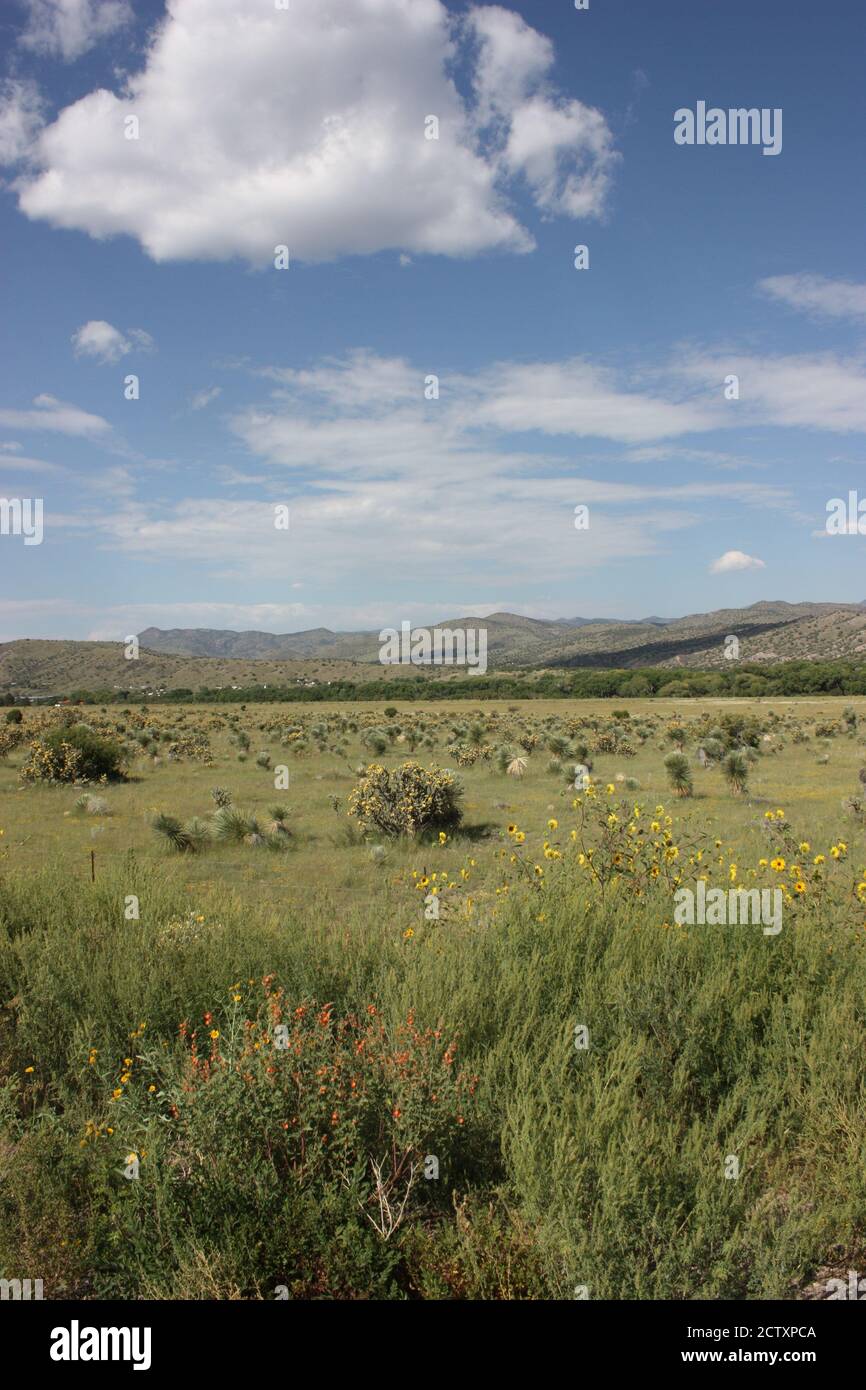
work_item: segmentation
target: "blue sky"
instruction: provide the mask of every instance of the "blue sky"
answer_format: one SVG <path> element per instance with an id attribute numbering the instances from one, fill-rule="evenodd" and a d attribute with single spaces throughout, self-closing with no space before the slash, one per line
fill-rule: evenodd
<path id="1" fill-rule="evenodd" d="M 0 637 L 118 637 L 152 624 L 266 629 L 369 628 L 509 609 L 538 617 L 675 615 L 774 598 L 851 601 L 866 598 L 862 537 L 825 535 L 826 502 L 866 487 L 866 277 L 863 272 L 864 12 L 855 0 L 702 6 L 691 0 L 591 0 L 588 12 L 561 0 L 473 6 L 429 0 L 292 0 L 286 13 L 264 0 L 171 0 L 24 0 L 3 7 L 0 36 L 6 57 L 0 118 L 3 313 L 0 403 L 0 497 L 45 499 L 43 544 L 0 534 Z M 674 111 L 697 105 L 782 109 L 783 147 L 675 145 Z M 290 506 L 289 532 L 275 530 L 274 505 Z M 589 246 L 589 270 L 574 270 L 575 245 Z M 124 378 L 138 375 L 140 399 L 124 400 Z M 589 529 L 574 529 L 575 505 L 589 506 Z M 425 116 L 439 117 L 439 140 L 424 139 Z M 272 265 L 278 244 L 290 248 L 289 270 Z M 739 376 L 739 400 L 724 399 L 727 375 Z M 424 399 L 428 375 L 439 376 L 439 399 Z M 127 117 L 138 117 L 138 140 L 124 138 Z"/>

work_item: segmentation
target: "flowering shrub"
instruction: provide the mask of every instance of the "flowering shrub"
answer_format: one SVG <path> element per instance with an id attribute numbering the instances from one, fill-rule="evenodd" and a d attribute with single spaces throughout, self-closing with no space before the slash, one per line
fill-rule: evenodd
<path id="1" fill-rule="evenodd" d="M 167 756 L 170 761 L 180 761 L 186 759 L 203 762 L 206 766 L 212 764 L 213 756 L 209 740 L 205 734 L 198 732 L 181 735 L 169 742 L 167 750 Z"/>
<path id="2" fill-rule="evenodd" d="M 396 1027 L 386 1027 L 373 1003 L 358 1014 L 335 1015 L 332 1005 L 311 1001 L 291 1004 L 269 974 L 245 1001 L 239 985 L 232 986 L 229 1008 L 204 1012 L 201 1024 L 180 1023 L 181 1054 L 168 1066 L 165 1052 L 127 1056 L 107 1081 L 112 1088 L 105 1122 L 86 1128 L 81 1144 L 109 1136 L 121 1161 L 130 1149 L 142 1160 L 162 1165 L 183 1204 L 221 1199 L 218 1173 L 231 1174 L 235 1202 L 241 1189 L 257 1193 L 315 1192 L 328 1204 L 336 1193 L 358 1220 L 364 1217 L 387 1240 L 422 1196 L 435 1202 L 446 1191 L 449 1176 L 466 1161 L 472 1144 L 474 1095 L 479 1078 L 458 1068 L 456 1041 L 440 1028 L 419 1028 L 412 1011 Z"/>
<path id="3" fill-rule="evenodd" d="M 795 909 L 801 913 L 808 910 L 837 925 L 862 930 L 866 925 L 866 866 L 853 873 L 848 864 L 848 843 L 841 839 L 829 846 L 826 854 L 815 849 L 811 842 L 796 835 L 782 808 L 764 812 L 765 827 L 773 848 L 759 860 L 756 867 L 747 871 L 747 876 L 765 886 L 781 888 L 787 909 Z M 744 874 L 734 864 L 731 878 L 741 880 Z"/>
<path id="4" fill-rule="evenodd" d="M 84 725 L 71 725 L 53 730 L 43 738 L 35 738 L 30 745 L 30 756 L 19 774 L 25 782 L 45 781 L 54 782 L 100 781 L 122 777 L 123 750 L 114 742 L 99 735 Z"/>
<path id="5" fill-rule="evenodd" d="M 694 875 L 703 857 L 696 836 L 680 835 L 675 843 L 672 818 L 661 804 L 651 813 L 638 804 L 622 800 L 616 803 L 602 799 L 594 783 L 583 795 L 573 798 L 572 807 L 577 813 L 576 822 L 566 838 L 546 838 L 541 852 L 544 860 L 581 870 L 599 888 L 603 899 L 607 887 L 615 881 L 623 881 L 639 896 L 644 895 L 652 883 L 667 886 L 671 891 L 682 883 L 685 877 Z M 515 826 L 508 828 L 513 847 L 511 860 L 525 876 L 541 886 L 547 872 L 541 862 L 530 865 L 523 847 L 525 835 Z M 560 828 L 557 820 L 548 821 L 548 835 L 555 837 Z M 612 783 L 607 789 L 607 797 L 612 796 L 615 789 Z"/>
<path id="6" fill-rule="evenodd" d="M 598 755 L 605 754 L 616 754 L 623 757 L 635 757 L 635 749 L 622 732 L 617 727 L 600 732 L 593 742 L 593 752 Z"/>
<path id="7" fill-rule="evenodd" d="M 466 767 L 474 765 L 479 759 L 484 757 L 485 750 L 479 747 L 462 744 L 455 744 L 452 750 L 456 762 L 459 767 Z"/>
<path id="8" fill-rule="evenodd" d="M 24 739 L 24 734 L 21 725 L 16 723 L 10 723 L 0 726 L 0 758 L 4 758 L 18 746 Z"/>
<path id="9" fill-rule="evenodd" d="M 460 822 L 462 812 L 459 803 L 463 789 L 453 773 L 436 768 L 425 770 L 417 763 L 408 761 L 390 772 L 377 763 L 369 765 L 363 778 L 348 798 L 348 814 L 358 820 L 365 831 L 374 829 L 389 835 L 414 835 L 423 830 L 454 826 Z"/>
<path id="10" fill-rule="evenodd" d="M 206 1013 L 202 1030 L 180 1026 L 188 1048 L 188 1069 L 183 1084 L 188 1104 L 200 1104 L 207 1090 L 242 1083 L 258 1118 L 258 1145 L 265 1139 L 274 1164 L 287 1170 L 352 1167 L 357 1160 L 388 1153 L 394 1171 L 421 1160 L 430 1146 L 442 1163 L 455 1149 L 477 1081 L 456 1067 L 457 1043 L 445 1037 L 441 1028 L 418 1029 L 413 1012 L 389 1033 L 371 1003 L 362 1015 L 334 1016 L 332 1006 L 307 1001 L 292 1007 L 269 975 L 263 981 L 264 999 L 253 1020 L 236 1018 L 227 1038 L 214 1025 L 214 1014 Z"/>

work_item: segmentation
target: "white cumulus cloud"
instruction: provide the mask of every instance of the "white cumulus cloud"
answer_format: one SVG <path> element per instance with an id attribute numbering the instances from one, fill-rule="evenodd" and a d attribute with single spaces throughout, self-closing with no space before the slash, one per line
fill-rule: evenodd
<path id="1" fill-rule="evenodd" d="M 598 213 L 603 205 L 616 159 L 611 132 L 601 112 L 576 100 L 565 99 L 554 90 L 546 78 L 554 60 L 553 44 L 512 11 L 495 6 L 473 8 L 467 26 L 480 45 L 475 75 L 476 117 L 480 130 L 492 132 L 492 149 L 497 151 L 503 169 L 510 175 L 523 175 L 541 211 L 580 217 Z"/>
<path id="2" fill-rule="evenodd" d="M 105 320 L 91 320 L 80 327 L 72 336 L 72 341 L 75 355 L 81 357 L 91 357 L 101 364 L 114 364 L 134 349 L 149 351 L 153 346 L 153 338 L 142 329 L 130 329 L 126 335 Z"/>
<path id="3" fill-rule="evenodd" d="M 551 42 L 506 9 L 481 5 L 459 19 L 439 0 L 292 0 L 290 10 L 232 0 L 170 0 L 165 20 L 155 32 L 144 65 L 119 92 L 97 89 L 65 108 L 33 142 L 16 187 L 24 214 L 101 238 L 128 233 L 154 260 L 243 258 L 266 267 L 280 244 L 302 261 L 388 251 L 466 256 L 490 249 L 527 252 L 535 242 L 514 211 L 512 196 L 527 193 L 543 215 L 601 216 L 616 155 L 603 113 L 565 96 L 551 85 Z M 462 95 L 450 74 L 458 64 L 468 69 L 469 95 Z M 428 116 L 438 119 L 438 139 L 424 138 Z M 138 138 L 125 138 L 125 118 L 138 119 Z"/>
<path id="4" fill-rule="evenodd" d="M 720 574 L 747 570 L 760 569 L 765 567 L 764 561 L 738 550 L 728 550 L 712 563 L 709 568 L 711 573 Z"/>

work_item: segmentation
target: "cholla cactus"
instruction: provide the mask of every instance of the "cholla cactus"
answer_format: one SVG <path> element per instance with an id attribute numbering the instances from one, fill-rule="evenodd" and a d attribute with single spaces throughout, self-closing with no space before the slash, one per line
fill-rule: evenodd
<path id="1" fill-rule="evenodd" d="M 360 783 L 349 795 L 347 813 L 357 819 L 365 831 L 375 829 L 387 835 L 413 835 L 426 829 L 438 829 L 458 824 L 461 817 L 460 800 L 462 788 L 454 773 L 434 767 L 426 770 L 416 763 L 408 761 L 390 772 L 377 763 L 369 765 Z"/>
<path id="2" fill-rule="evenodd" d="M 5 724 L 0 727 L 0 758 L 4 758 L 24 740 L 24 734 L 21 724 Z"/>

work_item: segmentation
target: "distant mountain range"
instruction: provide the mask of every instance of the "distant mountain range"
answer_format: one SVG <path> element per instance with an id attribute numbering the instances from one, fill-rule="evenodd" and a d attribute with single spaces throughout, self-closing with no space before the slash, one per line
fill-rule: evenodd
<path id="1" fill-rule="evenodd" d="M 489 669 L 500 670 L 593 667 L 692 666 L 706 668 L 726 666 L 725 637 L 738 637 L 740 661 L 770 663 L 796 659 L 866 659 L 866 603 L 795 603 L 762 601 L 745 608 L 725 609 L 668 620 L 655 617 L 633 620 L 572 618 L 551 621 L 507 613 L 465 617 L 429 626 L 486 629 Z M 140 660 L 124 661 L 122 642 L 83 642 L 22 639 L 0 645 L 0 689 L 35 694 L 92 689 L 146 690 L 231 685 L 316 683 L 342 679 L 366 681 L 406 675 L 406 667 L 383 667 L 379 661 L 379 632 L 333 632 L 323 627 L 290 634 L 212 629 L 161 629 L 151 626 L 140 633 Z M 464 674 L 459 668 L 412 668 L 428 679 L 453 679 Z"/>
<path id="2" fill-rule="evenodd" d="M 858 619 L 866 620 L 866 604 L 761 602 L 742 609 L 726 609 L 669 620 L 654 617 L 639 619 L 602 619 L 578 617 L 555 620 L 536 619 L 504 612 L 441 621 L 435 627 L 451 629 L 486 628 L 489 663 L 503 669 L 518 666 L 643 665 L 676 664 L 714 664 L 716 656 L 724 660 L 722 637 L 733 634 L 752 651 L 758 638 L 759 660 L 783 660 L 802 646 L 801 636 L 816 656 L 830 654 L 834 623 L 827 618 L 836 613 L 852 640 L 859 631 Z M 332 660 L 378 663 L 379 632 L 336 632 L 321 628 L 286 634 L 200 629 L 162 629 L 151 627 L 138 634 L 141 648 L 167 655 L 248 660 Z M 771 638 L 782 629 L 787 630 L 784 645 Z M 795 634 L 794 625 L 806 624 Z"/>

